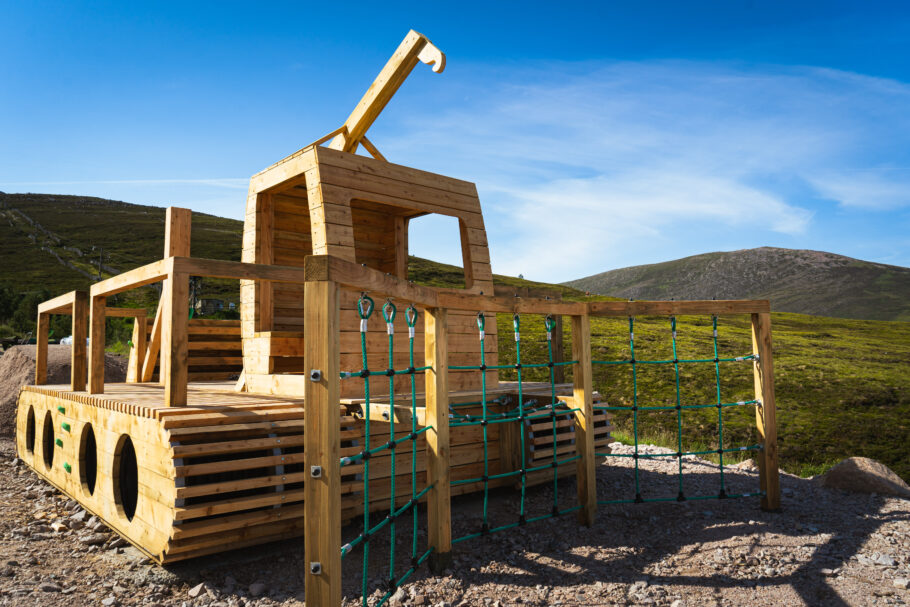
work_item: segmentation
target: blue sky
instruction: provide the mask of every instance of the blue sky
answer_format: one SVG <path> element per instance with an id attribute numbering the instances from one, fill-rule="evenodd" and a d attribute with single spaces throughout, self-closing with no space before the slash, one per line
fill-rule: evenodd
<path id="1" fill-rule="evenodd" d="M 422 3 L 414 5 L 271 3 L 264 9 L 237 3 L 48 3 L 0 1 L 0 191 L 84 194 L 242 218 L 248 176 L 339 126 L 410 27 L 422 32 L 447 54 L 447 68 L 440 76 L 419 65 L 369 133 L 388 160 L 475 181 L 484 206 L 494 271 L 550 281 L 566 280 L 613 268 L 661 261 L 709 251 L 768 246 L 820 249 L 888 264 L 910 266 L 910 8 L 898 3 L 781 2 L 533 3 Z M 424 219 L 411 228 L 412 253 L 457 263 L 457 230 L 447 220 Z"/>

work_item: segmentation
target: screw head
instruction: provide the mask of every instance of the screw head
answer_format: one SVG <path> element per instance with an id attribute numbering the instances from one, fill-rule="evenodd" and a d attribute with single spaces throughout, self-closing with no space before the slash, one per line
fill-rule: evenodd
<path id="1" fill-rule="evenodd" d="M 321 564 L 322 563 L 316 562 L 310 562 L 309 566 L 311 574 L 316 575 L 320 575 L 322 571 Z"/>
<path id="2" fill-rule="evenodd" d="M 321 381 L 322 377 L 322 374 L 320 370 L 316 369 L 312 369 L 309 374 L 309 377 L 312 382 L 317 382 Z"/>
<path id="3" fill-rule="evenodd" d="M 312 479 L 313 478 L 321 478 L 322 474 L 322 470 L 321 466 L 317 465 L 313 465 L 310 470 Z"/>

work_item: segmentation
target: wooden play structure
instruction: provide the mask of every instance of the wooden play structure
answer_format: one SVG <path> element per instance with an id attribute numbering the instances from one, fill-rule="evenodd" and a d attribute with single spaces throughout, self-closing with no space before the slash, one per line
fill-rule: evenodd
<path id="1" fill-rule="evenodd" d="M 451 497 L 481 489 L 482 482 L 458 482 L 484 475 L 484 484 L 510 486 L 515 478 L 489 479 L 550 456 L 542 446 L 558 441 L 526 420 L 487 427 L 449 425 L 450 409 L 461 404 L 461 415 L 480 415 L 479 395 L 496 400 L 497 414 L 519 398 L 517 382 L 499 381 L 497 313 L 547 315 L 572 323 L 572 384 L 522 382 L 522 398 L 550 399 L 551 388 L 569 412 L 557 431 L 560 451 L 575 454 L 572 463 L 558 465 L 558 475 L 577 478 L 580 522 L 591 524 L 596 508 L 594 465 L 609 441 L 609 413 L 594 408 L 598 398 L 592 384 L 589 320 L 592 316 L 752 314 L 758 427 L 764 444 L 761 453 L 763 507 L 777 508 L 776 448 L 768 302 L 754 301 L 578 303 L 494 288 L 486 230 L 475 184 L 387 162 L 365 133 L 413 68 L 421 61 L 441 73 L 446 57 L 423 36 L 410 32 L 342 127 L 251 177 L 247 203 L 241 263 L 191 257 L 191 214 L 184 209 L 168 208 L 163 259 L 43 303 L 39 311 L 36 385 L 21 389 L 16 443 L 21 458 L 46 480 L 77 501 L 154 560 L 163 563 L 305 534 L 308 605 L 340 605 L 341 525 L 364 512 L 389 508 L 389 451 L 373 455 L 368 471 L 339 463 L 364 451 L 364 423 L 369 418 L 375 433 L 392 423 L 419 425 L 417 471 L 425 492 L 429 544 L 438 566 L 451 551 Z M 408 228 L 411 218 L 436 213 L 458 219 L 466 287 L 462 289 L 427 288 L 408 281 Z M 188 319 L 188 283 L 191 276 L 240 280 L 241 321 L 204 321 Z M 51 314 L 71 314 L 73 319 L 72 382 L 68 385 L 46 385 L 47 318 Z M 105 317 L 136 317 L 127 383 L 104 383 Z M 391 333 L 408 336 L 407 316 L 402 312 L 386 327 L 381 316 L 367 333 L 357 304 L 364 291 L 418 311 L 413 343 L 419 362 L 410 362 L 407 338 L 395 343 L 392 365 L 385 361 Z M 163 283 L 161 300 L 151 324 L 142 311 L 105 307 L 111 295 L 157 282 Z M 364 355 L 380 367 L 412 372 L 341 380 L 342 371 L 361 373 Z M 477 339 L 478 312 L 486 313 L 485 338 Z M 414 407 L 394 396 L 411 394 L 411 377 L 416 381 Z M 527 474 L 527 483 L 543 482 L 551 476 Z M 475 369 L 456 369 L 477 364 L 483 346 L 485 364 Z M 363 499 L 365 473 L 371 500 Z M 412 497 L 402 489 L 400 503 Z M 356 154 L 361 145 L 371 157 Z"/>

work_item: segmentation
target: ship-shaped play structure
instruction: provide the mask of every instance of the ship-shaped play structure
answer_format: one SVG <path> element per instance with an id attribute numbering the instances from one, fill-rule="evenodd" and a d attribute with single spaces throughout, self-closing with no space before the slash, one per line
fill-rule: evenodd
<path id="1" fill-rule="evenodd" d="M 447 299 L 447 363 L 450 367 L 477 365 L 483 344 L 486 365 L 494 367 L 499 359 L 494 305 L 487 316 L 484 341 L 477 338 L 477 307 L 459 308 L 459 301 L 483 296 L 500 301 L 545 295 L 517 289 L 505 292 L 494 287 L 484 218 L 474 183 L 389 163 L 366 137 L 367 130 L 418 62 L 442 72 L 445 56 L 421 34 L 410 32 L 342 127 L 251 177 L 247 201 L 241 263 L 191 258 L 189 211 L 168 208 L 163 260 L 98 282 L 89 292 L 72 292 L 45 303 L 39 309 L 39 351 L 35 386 L 23 387 L 18 401 L 17 444 L 20 457 L 37 473 L 160 564 L 304 534 L 307 486 L 314 474 L 307 459 L 308 431 L 327 407 L 311 411 L 307 394 L 319 377 L 362 368 L 360 291 L 413 293 L 413 298 L 402 298 L 393 331 L 407 337 L 405 305 Z M 430 213 L 457 219 L 463 256 L 465 289 L 432 289 L 407 283 L 409 220 Z M 338 419 L 322 419 L 329 435 L 337 429 L 338 457 L 362 452 L 365 415 L 370 417 L 375 435 L 381 434 L 391 418 L 408 422 L 411 408 L 392 405 L 386 376 L 368 378 L 372 400 L 364 406 L 364 380 L 341 381 L 329 409 Z M 530 465 L 576 449 L 576 424 L 569 418 L 559 423 L 557 442 L 549 432 L 541 439 L 535 423 L 490 425 L 489 476 L 517 468 L 521 444 Z M 503 411 L 516 405 L 516 383 L 499 380 L 499 370 L 451 370 L 446 376 L 448 404 L 462 415 L 477 414 L 480 389 Z M 187 319 L 187 280 L 191 275 L 240 279 L 240 322 Z M 69 385 L 45 385 L 48 316 L 69 313 L 73 319 L 73 376 Z M 135 317 L 128 382 L 104 383 L 104 317 Z M 480 476 L 484 445 L 479 427 L 451 428 L 446 459 L 451 482 Z M 144 311 L 105 306 L 112 294 L 162 281 L 162 297 L 155 318 L 146 320 Z M 355 465 L 335 472 L 340 485 L 342 522 L 363 511 L 362 480 Z M 387 453 L 372 457 L 370 509 L 389 507 Z M 328 277 L 340 284 L 337 316 L 313 314 L 308 303 L 323 295 L 313 281 Z M 368 355 L 383 369 L 388 346 L 386 327 L 378 314 L 365 337 Z M 439 384 L 427 387 L 428 374 L 416 374 L 419 425 L 442 413 L 424 408 L 428 388 L 437 400 Z M 591 413 L 590 431 L 598 451 L 606 451 L 610 428 L 606 413 Z M 549 401 L 551 384 L 523 383 L 523 398 Z M 420 366 L 431 347 L 421 320 L 414 329 Z M 323 341 L 332 343 L 336 358 L 318 364 L 308 358 Z M 394 368 L 405 369 L 410 365 L 406 339 L 394 350 Z M 427 475 L 426 438 L 422 435 L 417 466 L 422 483 Z M 394 378 L 394 393 L 410 394 L 409 374 Z M 558 398 L 572 404 L 573 386 L 559 383 Z M 481 483 L 452 484 L 452 493 L 476 491 Z M 410 472 L 406 457 L 396 472 L 405 479 Z M 408 501 L 408 483 L 401 481 L 402 501 Z M 529 475 L 531 484 L 552 478 Z M 514 477 L 489 484 L 515 483 Z M 564 472 L 576 474 L 574 462 Z"/>

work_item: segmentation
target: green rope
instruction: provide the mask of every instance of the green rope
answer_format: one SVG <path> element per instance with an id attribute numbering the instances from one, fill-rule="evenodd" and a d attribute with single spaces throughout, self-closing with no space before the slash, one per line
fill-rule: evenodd
<path id="1" fill-rule="evenodd" d="M 411 500 L 416 504 L 417 468 L 417 407 L 415 375 L 411 372 L 410 377 L 411 405 L 411 455 Z M 412 303 L 406 310 L 405 317 L 409 332 L 409 368 L 413 369 L 415 365 L 414 351 L 415 329 L 419 313 Z M 418 530 L 418 511 L 416 507 L 412 509 L 413 528 L 412 533 L 412 563 L 417 559 L 418 544 L 417 540 Z"/>
<path id="2" fill-rule="evenodd" d="M 635 453 L 634 462 L 635 498 L 636 502 L 640 502 L 642 498 L 640 490 L 640 475 L 638 455 L 639 455 L 638 432 L 638 406 L 637 373 L 634 346 L 634 316 L 629 316 L 629 338 L 633 387 L 633 423 L 634 453 Z"/>
<path id="3" fill-rule="evenodd" d="M 388 342 L 388 370 L 394 370 L 394 322 L 397 312 L 397 308 L 389 298 L 382 307 L 382 314 L 387 326 Z M 394 445 L 395 438 L 394 387 L 394 372 L 388 378 L 389 400 L 389 444 Z M 390 448 L 390 467 L 391 471 L 390 482 L 390 503 L 389 508 L 390 512 L 395 512 L 396 488 L 396 449 Z M 390 524 L 390 532 L 391 538 L 389 544 L 389 577 L 390 584 L 394 584 L 395 579 L 394 570 L 396 537 L 395 518 L 393 517 Z"/>
<path id="4" fill-rule="evenodd" d="M 679 362 L 674 362 L 676 403 L 678 433 L 677 434 L 677 453 L 682 453 L 682 411 L 681 400 L 680 379 Z M 683 474 L 682 455 L 678 456 L 678 499 L 682 502 L 685 498 L 683 484 Z M 678 361 L 677 346 L 677 333 L 676 320 L 675 316 L 671 316 L 672 351 L 674 360 Z"/>
<path id="5" fill-rule="evenodd" d="M 489 529 L 488 520 L 489 485 L 488 479 L 489 475 L 488 422 L 487 392 L 486 385 L 485 337 L 485 317 L 483 312 L 479 312 L 476 320 L 479 333 L 480 349 L 481 391 L 482 415 L 483 459 L 483 491 L 482 528 L 485 532 Z"/>
<path id="6" fill-rule="evenodd" d="M 720 373 L 718 361 L 718 340 L 717 315 L 712 315 L 713 339 L 713 344 L 715 361 L 714 365 L 716 385 L 716 393 L 718 417 L 718 448 L 719 464 L 720 486 L 720 495 L 725 495 L 723 447 L 723 407 L 721 406 L 721 394 Z"/>
<path id="7" fill-rule="evenodd" d="M 374 301 L 366 293 L 362 293 L 358 303 L 357 308 L 361 321 L 360 325 L 362 358 L 362 369 L 367 370 L 368 366 L 366 341 L 367 323 L 375 307 Z M 370 461 L 368 457 L 363 460 L 363 488 L 364 498 L 363 526 L 365 534 L 370 527 L 370 518 L 369 497 Z M 365 422 L 364 427 L 364 436 L 365 450 L 370 451 L 370 392 L 369 377 L 364 377 Z M 364 542 L 363 553 L 362 594 L 364 607 L 366 607 L 366 598 L 368 594 L 368 580 L 367 573 L 369 561 L 369 540 L 367 535 Z"/>

